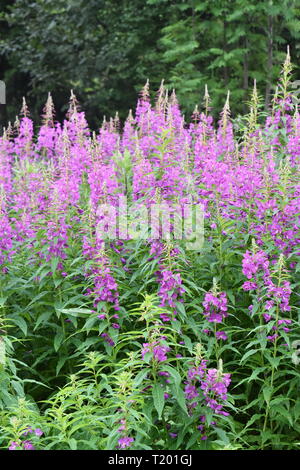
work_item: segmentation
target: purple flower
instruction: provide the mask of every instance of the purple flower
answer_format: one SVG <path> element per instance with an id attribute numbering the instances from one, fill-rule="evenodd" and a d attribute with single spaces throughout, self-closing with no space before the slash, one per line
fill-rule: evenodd
<path id="1" fill-rule="evenodd" d="M 124 449 L 130 447 L 134 441 L 134 438 L 128 437 L 123 437 L 118 440 L 119 447 L 118 445 L 119 449 Z"/>
<path id="2" fill-rule="evenodd" d="M 267 274 L 269 274 L 269 262 L 266 253 L 261 250 L 256 253 L 251 253 L 248 249 L 244 255 L 242 264 L 243 266 L 243 273 L 248 279 L 252 279 L 256 277 L 256 274 L 260 268 Z"/>
<path id="3" fill-rule="evenodd" d="M 223 331 L 217 331 L 216 334 L 216 338 L 218 339 L 227 340 L 228 338 L 225 332 Z"/>
<path id="4" fill-rule="evenodd" d="M 182 285 L 182 281 L 180 273 L 175 273 L 170 270 L 164 268 L 158 272 L 158 276 L 160 283 L 160 287 L 159 294 L 162 300 L 161 306 L 168 306 L 175 309 L 175 302 L 180 300 L 181 296 L 184 294 L 185 290 Z M 162 314 L 165 319 L 161 318 L 166 322 L 168 315 Z"/>
<path id="5" fill-rule="evenodd" d="M 169 347 L 164 345 L 159 344 L 153 348 L 153 355 L 155 359 L 159 362 L 162 362 L 168 359 L 166 353 L 171 350 L 170 349 Z"/>
<path id="6" fill-rule="evenodd" d="M 94 244 L 84 236 L 83 245 L 83 252 L 86 258 L 93 260 L 94 264 L 90 269 L 87 275 L 88 276 L 92 277 L 94 285 L 94 289 L 87 292 L 89 294 L 94 296 L 94 308 L 102 301 L 112 303 L 116 311 L 119 309 L 118 292 L 118 287 L 111 273 L 109 265 L 109 261 L 107 257 L 103 255 L 99 256 L 99 252 L 102 248 L 102 244 L 101 240 L 96 240 Z"/>
<path id="7" fill-rule="evenodd" d="M 27 440 L 23 441 L 23 446 L 24 450 L 35 450 L 35 449 L 31 441 Z"/>
<path id="8" fill-rule="evenodd" d="M 111 337 L 106 333 L 102 333 L 101 335 L 108 344 L 113 347 L 115 344 Z"/>
<path id="9" fill-rule="evenodd" d="M 227 297 L 225 291 L 215 295 L 211 292 L 207 292 L 203 301 L 204 311 L 203 313 L 206 317 L 209 322 L 216 323 L 221 323 L 224 318 L 228 316 L 227 309 Z"/>
<path id="10" fill-rule="evenodd" d="M 161 316 L 160 317 L 163 322 L 169 322 L 171 320 L 171 316 L 169 314 L 163 313 L 159 315 Z"/>
<path id="11" fill-rule="evenodd" d="M 168 372 L 164 371 L 159 371 L 158 374 L 160 376 L 164 376 L 169 377 L 170 375 Z"/>
<path id="12" fill-rule="evenodd" d="M 263 316 L 266 322 L 269 322 L 271 320 L 272 316 L 270 314 L 264 313 Z"/>
<path id="13" fill-rule="evenodd" d="M 243 286 L 242 286 L 245 291 L 247 291 L 256 290 L 258 287 L 257 283 L 249 281 L 245 281 L 247 282 L 244 282 Z"/>
<path id="14" fill-rule="evenodd" d="M 28 426 L 25 431 L 24 431 L 22 435 L 25 436 L 26 436 L 31 433 L 33 433 L 33 429 L 32 428 Z"/>
<path id="15" fill-rule="evenodd" d="M 227 388 L 231 381 L 230 374 L 223 374 L 221 375 L 217 369 L 208 369 L 204 378 L 201 382 L 201 388 L 203 392 L 207 406 L 211 408 L 216 414 L 221 414 L 226 416 L 229 414 L 222 410 L 223 406 L 223 402 L 227 400 Z"/>
<path id="16" fill-rule="evenodd" d="M 196 386 L 190 383 L 185 386 L 185 391 L 184 389 L 185 396 L 187 400 L 193 400 L 193 399 L 198 397 L 199 394 L 196 388 Z"/>
<path id="17" fill-rule="evenodd" d="M 278 325 L 285 324 L 290 325 L 292 322 L 292 320 L 288 319 L 281 319 L 278 321 Z"/>
<path id="18" fill-rule="evenodd" d="M 203 333 L 208 334 L 206 335 L 210 335 L 212 331 L 209 329 L 203 329 Z"/>
<path id="19" fill-rule="evenodd" d="M 272 300 L 268 300 L 265 305 L 265 307 L 268 311 L 269 310 L 274 306 L 274 301 Z"/>
<path id="20" fill-rule="evenodd" d="M 10 444 L 10 445 L 8 449 L 11 450 L 16 450 L 19 446 L 19 445 L 16 441 L 12 441 Z"/>
<path id="21" fill-rule="evenodd" d="M 275 342 L 275 340 L 278 336 L 278 334 L 273 334 L 275 335 L 271 335 L 267 336 L 267 339 L 271 342 Z"/>
<path id="22" fill-rule="evenodd" d="M 155 342 L 148 343 L 144 343 L 143 346 L 141 354 L 142 354 L 142 359 L 144 359 L 144 357 L 147 353 L 151 352 L 153 356 L 154 359 L 158 362 L 162 362 L 166 360 L 167 359 L 167 355 L 166 355 L 170 350 L 171 349 L 167 346 L 162 344 L 158 341 L 153 341 Z"/>
<path id="23" fill-rule="evenodd" d="M 282 311 L 290 311 L 291 307 L 289 305 L 289 299 L 292 291 L 290 285 L 289 281 L 283 281 L 283 285 L 281 287 L 275 286 L 273 282 L 270 279 L 268 282 L 268 294 L 274 298 L 277 302 L 280 302 L 280 307 Z"/>

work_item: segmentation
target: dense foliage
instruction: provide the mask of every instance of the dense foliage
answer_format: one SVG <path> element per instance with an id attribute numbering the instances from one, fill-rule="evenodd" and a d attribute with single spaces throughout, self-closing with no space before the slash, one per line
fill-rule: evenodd
<path id="1" fill-rule="evenodd" d="M 118 117 L 102 124 L 99 133 L 92 133 L 73 93 L 67 116 L 62 124 L 54 121 L 52 99 L 49 94 L 41 126 L 35 134 L 25 101 L 20 121 L 5 130 L 0 142 L 0 444 L 2 449 L 299 449 L 299 339 L 300 235 L 299 231 L 300 169 L 300 117 L 289 90 L 291 66 L 288 54 L 270 114 L 265 117 L 257 89 L 253 89 L 249 111 L 239 122 L 232 123 L 228 97 L 218 122 L 214 122 L 209 112 L 210 99 L 206 93 L 203 112 L 195 110 L 190 124 L 185 124 L 174 92 L 170 95 L 161 85 L 154 106 L 150 102 L 148 83 L 141 93 L 134 116 L 130 113 L 121 131 Z M 201 249 L 189 249 L 186 239 L 177 239 L 172 230 L 169 241 L 149 235 L 146 241 L 133 235 L 133 231 L 125 237 L 104 241 L 104 235 L 113 222 L 105 208 L 118 208 L 122 197 L 126 197 L 134 211 L 130 224 L 142 225 L 138 209 L 164 203 L 167 208 L 204 205 L 204 243 Z"/>
<path id="2" fill-rule="evenodd" d="M 84 104 L 88 119 L 94 129 L 102 120 L 103 115 L 110 116 L 119 111 L 121 119 L 125 119 L 128 109 L 134 106 L 137 92 L 149 77 L 152 89 L 157 89 L 163 77 L 167 80 L 166 85 L 169 89 L 175 88 L 185 113 L 190 114 L 195 104 L 199 102 L 205 86 L 214 91 L 212 99 L 213 113 L 215 119 L 226 97 L 227 89 L 231 90 L 231 108 L 234 114 L 245 112 L 244 102 L 248 97 L 254 79 L 256 79 L 267 107 L 270 102 L 272 84 L 276 81 L 287 45 L 290 45 L 295 64 L 299 64 L 300 9 L 298 0 L 67 0 L 0 0 L 2 34 L 0 41 L 1 79 L 7 81 L 7 120 L 13 121 L 19 110 L 19 104 L 23 96 L 28 96 L 32 115 L 36 123 L 49 90 L 52 90 L 59 119 L 65 112 L 65 97 L 72 88 Z M 294 78 L 300 77 L 298 67 Z"/>

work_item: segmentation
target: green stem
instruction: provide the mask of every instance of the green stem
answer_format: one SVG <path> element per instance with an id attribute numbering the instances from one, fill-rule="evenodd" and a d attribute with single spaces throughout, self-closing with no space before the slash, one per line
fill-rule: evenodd
<path id="1" fill-rule="evenodd" d="M 214 327 L 215 343 L 215 351 L 217 364 L 218 364 L 219 356 L 219 350 L 217 336 L 217 326 L 215 321 L 214 323 Z"/>
<path id="2" fill-rule="evenodd" d="M 277 354 L 277 347 L 278 335 L 275 333 L 273 356 L 274 361 L 273 361 L 271 369 L 271 376 L 270 385 L 271 391 L 269 400 L 267 403 L 267 407 L 265 415 L 264 423 L 263 428 L 263 432 L 265 432 L 269 415 L 270 405 L 270 401 L 272 397 L 274 380 L 275 370 L 275 361 Z M 277 333 L 278 329 L 279 313 L 279 303 L 277 302 L 276 309 L 276 313 L 275 324 L 276 330 L 275 330 Z M 279 262 L 278 277 L 278 286 L 279 288 L 281 284 L 282 274 L 282 266 Z M 272 421 L 270 421 L 270 426 L 272 431 Z M 263 445 L 262 444 L 261 449 L 263 449 Z"/>

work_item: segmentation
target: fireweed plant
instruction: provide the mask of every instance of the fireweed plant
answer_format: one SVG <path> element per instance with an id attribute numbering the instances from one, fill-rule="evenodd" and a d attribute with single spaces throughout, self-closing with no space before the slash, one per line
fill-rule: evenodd
<path id="1" fill-rule="evenodd" d="M 56 122 L 52 99 L 49 94 L 39 129 L 35 131 L 25 100 L 19 118 L 5 129 L 0 141 L 0 448 L 9 450 L 92 449 L 298 449 L 300 444 L 300 405 L 299 394 L 300 330 L 299 326 L 300 244 L 299 222 L 300 204 L 300 116 L 290 93 L 291 65 L 288 53 L 269 113 L 263 113 L 256 83 L 250 98 L 248 114 L 236 121 L 231 118 L 229 93 L 217 123 L 210 114 L 210 98 L 206 88 L 203 110 L 196 108 L 188 124 L 182 115 L 175 94 L 160 86 L 154 105 L 150 102 L 148 82 L 140 93 L 136 109 L 121 127 L 118 116 L 104 122 L 99 132 L 91 132 L 73 93 L 64 123 Z M 104 237 L 114 223 L 104 208 L 119 209 L 122 196 L 134 210 L 128 217 L 137 224 L 138 214 L 158 203 L 172 212 L 169 239 L 149 233 L 144 237 L 134 237 L 129 230 L 126 236 Z M 174 218 L 186 204 L 201 204 L 204 209 L 204 243 L 201 248 L 192 250 L 174 236 Z"/>

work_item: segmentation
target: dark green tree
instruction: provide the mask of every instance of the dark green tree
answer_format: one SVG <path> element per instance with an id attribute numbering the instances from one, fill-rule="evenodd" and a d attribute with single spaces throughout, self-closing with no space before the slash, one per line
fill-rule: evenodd
<path id="1" fill-rule="evenodd" d="M 88 121 L 95 127 L 99 125 L 104 115 L 110 116 L 119 111 L 121 118 L 125 118 L 129 109 L 135 106 L 137 93 L 149 77 L 151 90 L 155 92 L 164 77 L 168 89 L 175 88 L 181 105 L 187 114 L 191 113 L 195 105 L 201 103 L 206 83 L 211 96 L 214 112 L 218 113 L 224 102 L 228 88 L 231 93 L 230 107 L 234 115 L 242 113 L 255 78 L 260 92 L 264 97 L 266 108 L 270 102 L 273 84 L 277 78 L 289 44 L 293 63 L 298 64 L 300 57 L 298 42 L 300 35 L 300 0 L 93 0 L 20 0 L 10 1 L 0 0 L 2 34 L 0 42 L 2 77 L 7 83 L 7 114 L 1 118 L 13 119 L 20 108 L 22 96 L 27 96 L 32 116 L 37 119 L 50 90 L 53 96 L 58 120 L 63 117 L 67 109 L 68 97 L 72 88 L 87 113 Z M 295 79 L 300 70 L 296 67 Z"/>

